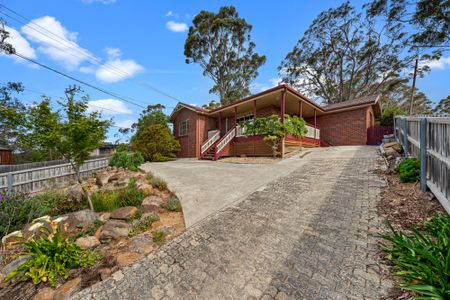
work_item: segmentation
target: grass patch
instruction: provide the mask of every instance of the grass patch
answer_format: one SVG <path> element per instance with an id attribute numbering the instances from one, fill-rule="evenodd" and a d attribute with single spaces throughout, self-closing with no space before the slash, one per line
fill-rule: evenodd
<path id="1" fill-rule="evenodd" d="M 155 243 L 159 243 L 163 241 L 165 236 L 165 233 L 163 231 L 159 230 L 153 233 L 153 240 Z"/>
<path id="2" fill-rule="evenodd" d="M 118 208 L 126 206 L 135 206 L 137 207 L 141 205 L 143 200 L 145 197 L 145 193 L 137 188 L 136 181 L 134 178 L 131 178 L 127 186 L 123 188 L 113 191 L 103 191 L 97 192 L 92 195 L 92 200 L 94 208 L 94 211 L 98 212 L 107 211 L 112 211 Z"/>
<path id="3" fill-rule="evenodd" d="M 132 227 L 132 228 L 129 235 L 130 237 L 136 235 L 149 229 L 150 229 L 153 223 L 159 220 L 159 216 L 157 215 L 153 215 L 149 216 L 140 221 Z"/>
<path id="4" fill-rule="evenodd" d="M 167 185 L 166 180 L 165 182 L 162 178 L 155 176 L 150 178 L 150 183 L 153 187 L 158 189 L 161 190 L 167 190 Z"/>
<path id="5" fill-rule="evenodd" d="M 399 288 L 415 292 L 418 296 L 412 299 L 449 299 L 450 293 L 450 217 L 438 215 L 430 221 L 424 223 L 423 230 L 418 230 L 412 227 L 410 234 L 396 230 L 388 223 L 391 233 L 386 235 L 380 235 L 381 238 L 390 242 L 391 244 L 382 248 L 388 254 L 386 258 L 393 264 L 393 275 L 403 280 L 404 284 Z"/>
<path id="6" fill-rule="evenodd" d="M 176 212 L 180 212 L 182 209 L 180 200 L 176 197 L 175 196 L 171 196 L 168 200 L 165 206 L 167 210 Z"/>

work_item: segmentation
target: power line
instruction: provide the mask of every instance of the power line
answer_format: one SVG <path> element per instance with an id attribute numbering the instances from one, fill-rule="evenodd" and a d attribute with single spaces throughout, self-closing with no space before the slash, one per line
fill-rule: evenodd
<path id="1" fill-rule="evenodd" d="M 87 52 L 81 50 L 78 45 L 60 36 L 55 34 L 26 17 L 0 3 L 0 6 L 23 19 L 27 21 L 28 23 L 21 21 L 16 18 L 9 15 L 4 12 L 0 12 L 4 15 L 15 21 L 20 23 L 59 43 L 62 43 L 30 25 L 30 23 L 37 27 L 38 27 L 47 32 L 61 41 L 69 45 L 69 47 L 80 53 L 84 57 L 88 57 L 93 60 L 99 64 L 103 62 L 98 58 Z M 132 78 L 128 78 L 133 81 L 134 81 L 142 86 L 154 91 L 169 98 L 179 102 L 183 102 L 183 101 L 143 81 Z M 116 67 L 107 62 L 102 66 L 108 69 L 113 71 L 115 74 L 123 77 L 124 75 L 130 77 L 133 75 Z M 114 71 L 115 69 L 122 74 L 120 74 Z M 74 53 L 68 53 L 74 57 Z"/>

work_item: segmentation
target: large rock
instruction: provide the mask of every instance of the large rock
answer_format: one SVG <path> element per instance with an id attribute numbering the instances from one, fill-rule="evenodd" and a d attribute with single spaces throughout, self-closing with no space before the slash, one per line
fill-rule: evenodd
<path id="1" fill-rule="evenodd" d="M 2 238 L 2 243 L 4 247 L 6 247 L 12 244 L 15 244 L 19 242 L 23 241 L 23 235 L 21 231 L 16 231 L 12 232 Z"/>
<path id="2" fill-rule="evenodd" d="M 154 190 L 151 184 L 144 182 L 140 182 L 137 184 L 137 188 L 145 193 L 145 195 L 151 195 L 154 191 Z"/>
<path id="3" fill-rule="evenodd" d="M 114 219 L 125 220 L 133 218 L 136 213 L 139 210 L 135 207 L 131 206 L 126 206 L 117 209 L 110 213 L 110 219 Z"/>
<path id="4" fill-rule="evenodd" d="M 83 236 L 85 237 L 81 237 L 76 240 L 76 243 L 80 248 L 85 249 L 91 249 L 97 247 L 99 244 L 100 246 L 100 241 L 94 236 Z"/>
<path id="5" fill-rule="evenodd" d="M 70 201 L 76 203 L 80 203 L 82 202 L 84 198 L 84 194 L 82 186 L 80 184 L 76 184 L 76 185 L 71 186 L 67 189 L 68 199 Z"/>
<path id="6" fill-rule="evenodd" d="M 33 297 L 33 300 L 53 300 L 54 298 L 55 292 L 56 291 L 51 288 L 47 287 L 42 289 Z"/>
<path id="7" fill-rule="evenodd" d="M 117 220 L 109 220 L 103 225 L 99 235 L 99 240 L 102 242 L 108 242 L 112 240 L 116 240 L 125 237 L 127 237 L 132 227 L 131 224 L 129 224 L 123 221 Z"/>
<path id="8" fill-rule="evenodd" d="M 29 255 L 23 255 L 10 262 L 10 263 L 3 267 L 3 268 L 0 273 L 6 276 L 11 272 L 25 263 L 30 257 Z"/>
<path id="9" fill-rule="evenodd" d="M 152 195 L 145 198 L 142 203 L 142 208 L 144 212 L 151 212 L 158 213 L 163 211 L 162 206 L 164 202 L 164 201 L 161 197 L 154 195 Z"/>
<path id="10" fill-rule="evenodd" d="M 154 244 L 152 235 L 144 232 L 139 234 L 134 237 L 126 249 L 131 252 L 136 252 L 142 254 L 147 254 L 153 251 L 154 249 Z"/>
<path id="11" fill-rule="evenodd" d="M 38 238 L 43 236 L 47 236 L 53 232 L 52 226 L 48 222 L 44 221 L 38 221 L 38 222 L 27 224 L 22 228 L 22 232 L 24 239 L 30 239 L 30 238 L 34 239 L 38 239 Z"/>
<path id="12" fill-rule="evenodd" d="M 80 290 L 81 290 L 81 278 L 78 277 L 67 282 L 60 286 L 56 291 L 54 295 L 54 300 L 64 300 L 69 299 L 71 295 L 72 295 Z"/>
<path id="13" fill-rule="evenodd" d="M 125 252 L 123 253 L 119 253 L 117 256 L 117 265 L 120 267 L 124 267 L 132 264 L 142 257 L 142 255 L 138 253 L 132 252 Z"/>
<path id="14" fill-rule="evenodd" d="M 103 187 L 104 186 L 108 183 L 110 176 L 110 174 L 106 171 L 98 173 L 97 172 L 96 179 L 96 183 L 99 187 Z"/>
<path id="15" fill-rule="evenodd" d="M 58 224 L 58 228 L 61 233 L 63 237 L 67 237 L 77 233 L 81 230 L 86 230 L 94 224 L 99 219 L 98 214 L 91 210 L 87 209 L 71 213 L 70 213 L 61 217 L 62 219 Z"/>

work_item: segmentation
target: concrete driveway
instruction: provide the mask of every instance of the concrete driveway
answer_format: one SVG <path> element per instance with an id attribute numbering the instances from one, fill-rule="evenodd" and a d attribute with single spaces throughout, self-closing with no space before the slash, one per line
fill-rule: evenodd
<path id="1" fill-rule="evenodd" d="M 280 177 L 285 176 L 298 168 L 312 158 L 353 157 L 357 154 L 372 156 L 374 147 L 362 147 L 350 146 L 346 147 L 320 148 L 307 150 L 308 154 L 302 153 L 273 164 L 237 164 L 218 161 L 205 161 L 193 159 L 179 159 L 171 162 L 155 163 L 147 163 L 140 167 L 162 178 L 168 183 L 170 189 L 175 192 L 180 199 L 182 204 L 186 226 L 190 227 L 211 214 L 220 210 L 254 192 L 262 189 L 270 182 Z"/>

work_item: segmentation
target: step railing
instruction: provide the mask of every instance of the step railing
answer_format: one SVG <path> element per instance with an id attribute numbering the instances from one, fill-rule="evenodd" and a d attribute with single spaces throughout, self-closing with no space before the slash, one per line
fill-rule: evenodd
<path id="1" fill-rule="evenodd" d="M 306 137 L 314 139 L 320 139 L 320 129 L 314 127 L 310 125 L 306 125 L 307 130 L 308 130 L 305 136 Z"/>
<path id="2" fill-rule="evenodd" d="M 209 138 L 206 142 L 202 144 L 201 149 L 201 154 L 203 154 L 212 146 L 213 146 L 216 141 L 219 140 L 220 136 L 220 131 L 217 131 L 216 133 Z"/>
<path id="3" fill-rule="evenodd" d="M 216 158 L 219 158 L 217 157 L 224 148 L 233 140 L 236 135 L 236 128 L 234 127 L 226 133 L 217 144 L 216 149 Z"/>

